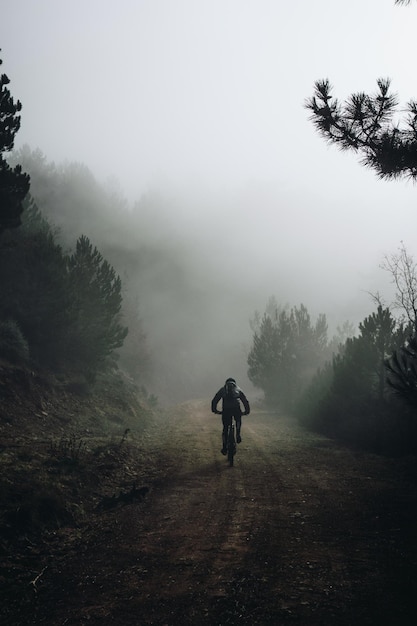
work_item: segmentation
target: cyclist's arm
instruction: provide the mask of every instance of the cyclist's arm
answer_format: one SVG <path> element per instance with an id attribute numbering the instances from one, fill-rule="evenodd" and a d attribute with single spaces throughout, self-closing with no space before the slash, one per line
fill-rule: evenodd
<path id="1" fill-rule="evenodd" d="M 240 400 L 242 401 L 244 408 L 246 414 L 249 415 L 250 411 L 250 406 L 248 401 L 244 393 L 241 390 L 240 395 Z"/>
<path id="2" fill-rule="evenodd" d="M 214 414 L 217 410 L 217 405 L 220 400 L 221 400 L 222 396 L 222 389 L 220 389 L 216 394 L 213 399 L 211 405 L 211 409 Z"/>

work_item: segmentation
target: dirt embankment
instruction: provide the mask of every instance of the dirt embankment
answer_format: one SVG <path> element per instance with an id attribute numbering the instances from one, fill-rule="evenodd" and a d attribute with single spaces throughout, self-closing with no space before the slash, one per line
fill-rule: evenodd
<path id="1" fill-rule="evenodd" d="M 234 468 L 230 468 L 220 452 L 220 420 L 211 414 L 206 403 L 191 402 L 161 416 L 135 448 L 137 455 L 125 461 L 141 484 L 151 489 L 142 496 L 95 508 L 82 527 L 57 530 L 35 561 L 28 559 L 26 588 L 13 589 L 14 596 L 3 616 L 9 624 L 161 626 L 246 624 L 251 625 L 283 624 L 318 625 L 414 625 L 417 615 L 414 603 L 417 591 L 416 466 L 414 459 L 386 459 L 341 447 L 330 440 L 304 432 L 289 420 L 257 409 L 245 420 Z M 15 602 L 20 590 L 22 602 Z"/>

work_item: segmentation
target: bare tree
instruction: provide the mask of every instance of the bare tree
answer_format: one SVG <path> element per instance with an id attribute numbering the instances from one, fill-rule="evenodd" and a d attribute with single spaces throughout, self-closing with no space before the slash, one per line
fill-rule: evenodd
<path id="1" fill-rule="evenodd" d="M 409 322 L 415 326 L 417 318 L 417 264 L 413 257 L 408 253 L 403 242 L 401 242 L 398 252 L 389 256 L 385 255 L 381 268 L 389 272 L 396 290 L 393 306 L 398 309 L 402 310 L 405 318 Z"/>

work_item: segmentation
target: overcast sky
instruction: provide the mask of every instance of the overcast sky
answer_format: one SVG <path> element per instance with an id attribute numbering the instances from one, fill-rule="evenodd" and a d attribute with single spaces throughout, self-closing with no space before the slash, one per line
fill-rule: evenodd
<path id="1" fill-rule="evenodd" d="M 397 7 L 392 0 L 291 0 L 1 0 L 0 41 L 3 70 L 10 77 L 12 95 L 23 102 L 22 125 L 15 145 L 41 149 L 50 161 L 73 160 L 85 163 L 100 181 L 114 175 L 131 204 L 149 189 L 162 186 L 191 191 L 193 200 L 183 207 L 184 233 L 203 230 L 213 243 L 226 223 L 239 244 L 230 261 L 245 276 L 248 288 L 266 277 L 265 298 L 281 288 L 284 299 L 311 305 L 315 293 L 319 298 L 318 309 L 326 313 L 325 293 L 330 306 L 336 301 L 348 312 L 358 306 L 361 320 L 367 290 L 381 289 L 375 276 L 383 255 L 395 252 L 403 239 L 408 251 L 417 254 L 417 188 L 407 181 L 381 182 L 353 156 L 329 146 L 317 135 L 302 103 L 312 94 L 314 80 L 328 77 L 341 99 L 356 91 L 374 92 L 378 77 L 389 77 L 403 104 L 417 95 L 417 79 L 414 65 L 417 6 Z M 211 205 L 209 189 L 217 203 L 215 212 Z M 188 220 L 187 205 L 193 208 Z M 202 200 L 201 188 L 208 193 Z"/>

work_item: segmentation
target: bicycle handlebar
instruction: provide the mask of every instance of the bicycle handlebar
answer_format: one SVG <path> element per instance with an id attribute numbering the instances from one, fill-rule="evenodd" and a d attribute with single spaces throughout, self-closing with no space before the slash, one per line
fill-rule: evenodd
<path id="1" fill-rule="evenodd" d="M 213 412 L 213 413 L 219 415 L 223 415 L 223 412 L 221 411 L 216 410 L 214 411 Z M 244 411 L 243 413 L 242 411 L 242 416 L 245 416 L 249 414 L 248 412 Z"/>

